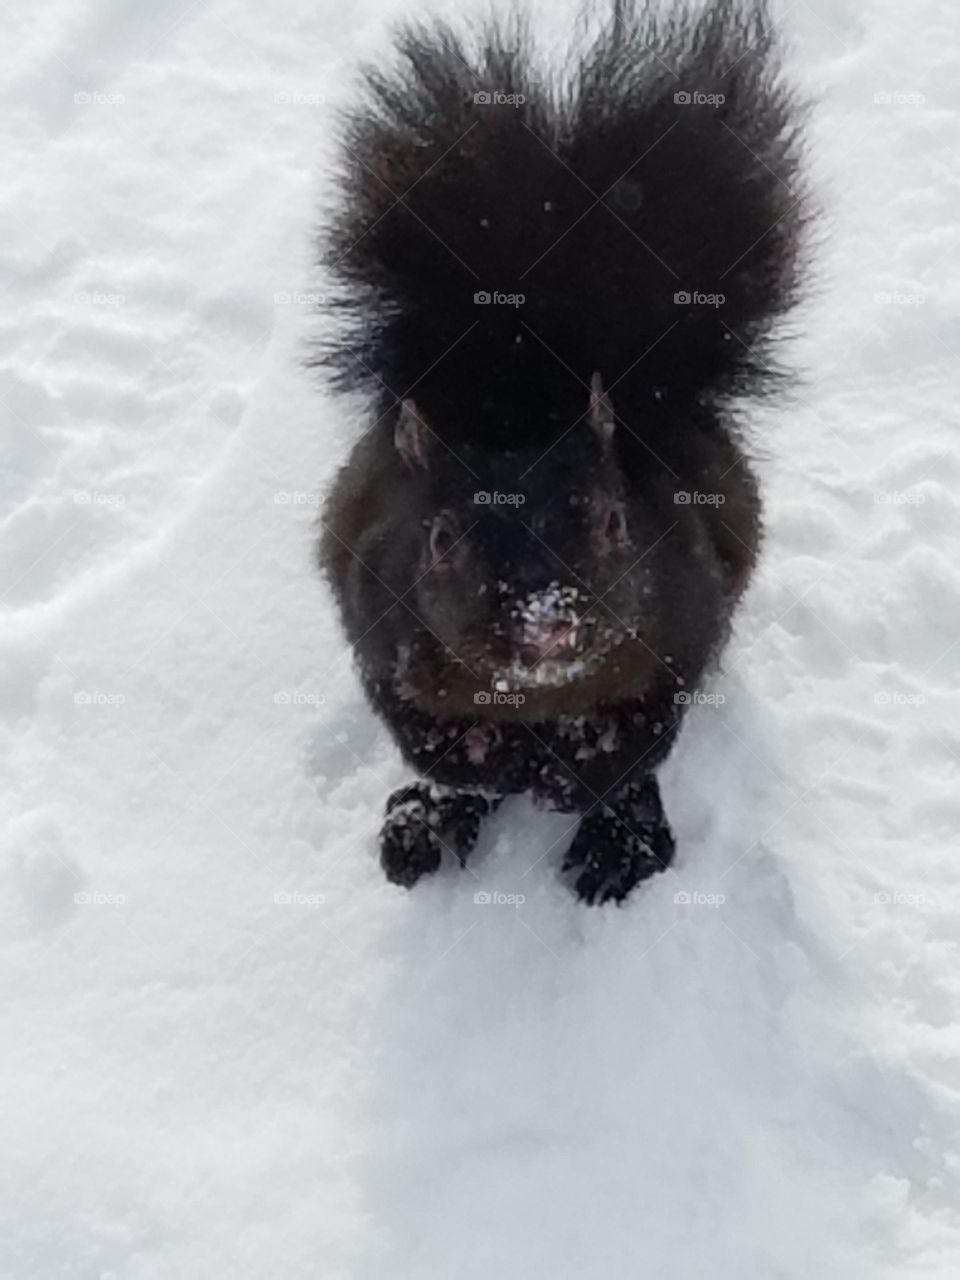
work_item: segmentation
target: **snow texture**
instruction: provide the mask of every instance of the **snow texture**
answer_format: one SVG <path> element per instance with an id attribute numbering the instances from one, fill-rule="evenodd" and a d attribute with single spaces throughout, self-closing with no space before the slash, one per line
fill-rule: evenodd
<path id="1" fill-rule="evenodd" d="M 945 1280 L 960 1274 L 958 826 L 960 822 L 960 625 L 957 150 L 960 8 L 950 0 L 806 0 L 780 9 L 794 71 L 813 100 L 812 155 L 824 213 L 817 293 L 798 319 L 794 357 L 808 375 L 790 402 L 758 423 L 770 518 L 765 553 L 722 670 L 689 716 L 661 780 L 679 851 L 673 869 L 643 885 L 624 908 L 585 909 L 557 878 L 571 819 L 509 800 L 495 816 L 468 871 L 445 869 L 408 892 L 384 882 L 374 851 L 382 803 L 409 776 L 363 701 L 310 545 L 318 495 L 361 427 L 358 413 L 325 397 L 297 363 L 324 312 L 310 246 L 329 161 L 332 116 L 358 57 L 380 54 L 397 2 L 195 0 L 14 0 L 5 7 L 0 366 L 0 738 L 2 742 L 0 1272 L 4 1280 L 436 1280 L 657 1278 L 676 1280 Z M 543 14 L 558 48 L 571 29 L 566 5 Z"/>

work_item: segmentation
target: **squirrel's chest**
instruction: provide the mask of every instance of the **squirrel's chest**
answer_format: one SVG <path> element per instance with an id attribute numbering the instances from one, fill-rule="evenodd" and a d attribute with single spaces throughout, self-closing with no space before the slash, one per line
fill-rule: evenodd
<path id="1" fill-rule="evenodd" d="M 502 794 L 531 792 L 543 806 L 568 811 L 580 810 L 599 800 L 608 789 L 634 772 L 647 772 L 667 755 L 679 715 L 679 708 L 658 709 L 655 715 L 637 703 L 626 703 L 593 716 L 562 717 L 546 723 L 467 721 L 429 716 L 408 706 L 394 706 L 385 718 L 406 759 L 424 776 L 443 785 L 484 787 Z"/>

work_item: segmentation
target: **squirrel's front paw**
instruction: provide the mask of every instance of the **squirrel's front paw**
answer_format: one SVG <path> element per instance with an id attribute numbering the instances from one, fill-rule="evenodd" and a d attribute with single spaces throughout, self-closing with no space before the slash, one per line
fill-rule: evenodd
<path id="1" fill-rule="evenodd" d="M 391 795 L 387 803 L 386 817 L 380 833 L 380 860 L 388 881 L 410 889 L 424 874 L 435 872 L 441 864 L 442 842 L 431 824 L 434 813 L 426 786 L 415 784 L 398 790 Z"/>
<path id="2" fill-rule="evenodd" d="M 613 806 L 599 806 L 582 819 L 564 863 L 564 871 L 578 871 L 574 886 L 579 898 L 590 903 L 623 900 L 639 882 L 666 868 L 672 860 L 675 846 L 672 832 L 662 810 L 656 781 L 650 778 L 641 783 L 628 784 Z"/>
<path id="3" fill-rule="evenodd" d="M 381 833 L 381 863 L 389 880 L 409 888 L 424 874 L 438 870 L 444 848 L 463 865 L 476 843 L 482 821 L 496 808 L 502 798 L 499 794 L 476 788 L 457 788 L 419 782 L 399 789 L 390 796 Z"/>

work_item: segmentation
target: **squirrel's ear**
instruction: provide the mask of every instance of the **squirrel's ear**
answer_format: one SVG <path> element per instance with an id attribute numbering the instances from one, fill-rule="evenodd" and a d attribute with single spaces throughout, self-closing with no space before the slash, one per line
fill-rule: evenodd
<path id="1" fill-rule="evenodd" d="M 591 379 L 589 416 L 591 425 L 605 443 L 611 440 L 615 429 L 616 419 L 609 394 L 604 390 L 600 373 L 594 372 Z"/>
<path id="2" fill-rule="evenodd" d="M 414 401 L 410 399 L 403 399 L 394 434 L 394 443 L 401 456 L 410 467 L 424 469 L 428 466 L 432 443 L 432 433 L 426 424 Z"/>

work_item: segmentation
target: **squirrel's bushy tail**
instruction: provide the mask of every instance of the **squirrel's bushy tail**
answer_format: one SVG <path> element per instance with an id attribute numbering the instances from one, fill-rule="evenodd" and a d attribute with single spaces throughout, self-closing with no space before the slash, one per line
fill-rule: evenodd
<path id="1" fill-rule="evenodd" d="M 764 0 L 719 0 L 673 7 L 619 0 L 602 30 L 563 69 L 544 67 L 522 18 L 483 26 L 472 42 L 443 24 L 406 26 L 398 35 L 395 67 L 365 72 L 365 96 L 345 120 L 338 202 L 326 236 L 324 260 L 338 286 L 339 341 L 319 357 L 346 386 L 370 389 L 383 410 L 410 393 L 441 436 L 525 443 L 533 432 L 568 429 L 596 369 L 612 392 L 616 410 L 634 430 L 665 429 L 686 407 L 767 390 L 774 381 L 768 340 L 772 323 L 797 300 L 804 221 L 798 106 L 782 79 Z"/>

